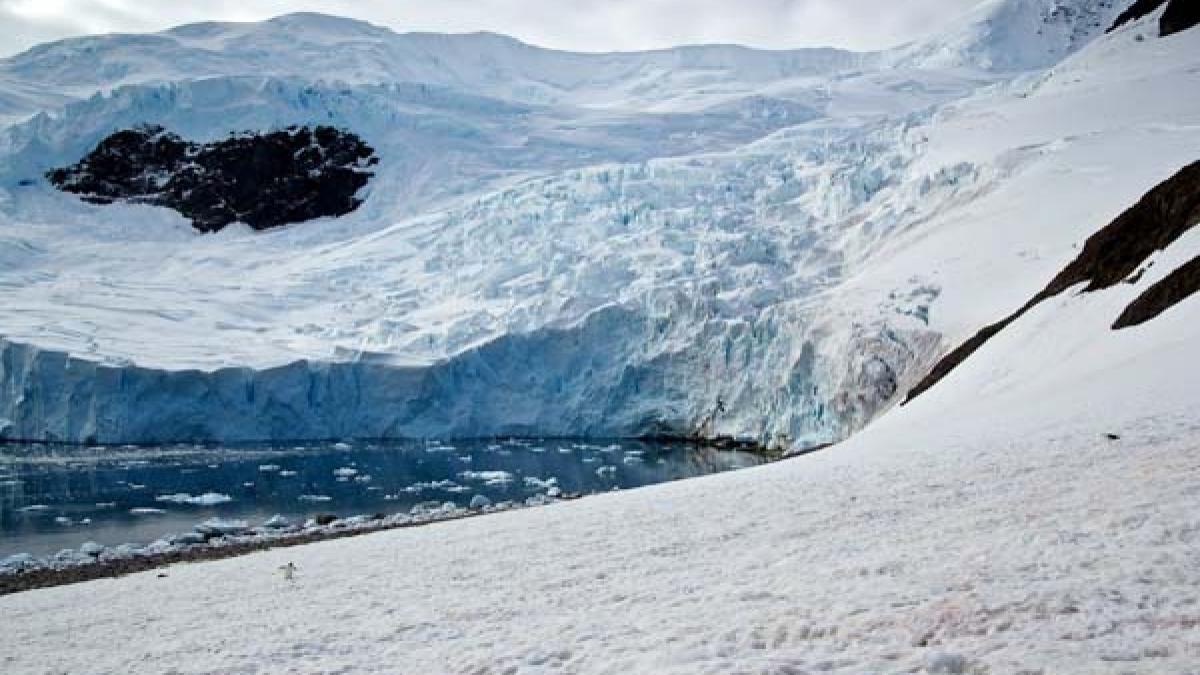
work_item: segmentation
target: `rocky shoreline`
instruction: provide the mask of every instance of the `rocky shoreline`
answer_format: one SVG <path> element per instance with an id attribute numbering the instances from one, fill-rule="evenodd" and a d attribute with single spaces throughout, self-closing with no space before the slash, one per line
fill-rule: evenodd
<path id="1" fill-rule="evenodd" d="M 449 502 L 437 506 L 419 505 L 406 514 L 379 514 L 346 517 L 318 516 L 301 525 L 289 523 L 278 515 L 256 527 L 250 527 L 243 522 L 212 519 L 199 524 L 191 532 L 165 537 L 142 548 L 129 543 L 109 548 L 86 542 L 68 558 L 61 555 L 41 559 L 25 555 L 16 555 L 0 560 L 0 597 L 14 593 L 121 576 L 166 567 L 174 564 L 224 559 L 275 548 L 283 548 L 375 532 L 419 526 L 578 499 L 581 494 L 561 493 L 554 496 L 539 495 L 522 502 L 478 503 L 466 509 Z"/>

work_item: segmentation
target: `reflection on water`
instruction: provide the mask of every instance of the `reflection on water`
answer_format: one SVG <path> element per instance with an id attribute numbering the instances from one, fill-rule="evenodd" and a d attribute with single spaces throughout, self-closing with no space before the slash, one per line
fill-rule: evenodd
<path id="1" fill-rule="evenodd" d="M 465 507 L 479 494 L 493 502 L 525 500 L 536 495 L 593 492 L 642 486 L 754 465 L 763 461 L 756 455 L 666 444 L 512 440 L 501 442 L 326 444 L 281 448 L 271 447 L 209 448 L 182 446 L 151 448 L 70 448 L 46 446 L 0 446 L 0 558 L 22 551 L 42 556 L 92 540 L 106 545 L 149 542 L 171 532 L 182 532 L 208 517 L 239 518 L 256 525 L 277 513 L 300 521 L 318 514 L 347 515 L 406 512 L 416 504 L 453 502 Z"/>

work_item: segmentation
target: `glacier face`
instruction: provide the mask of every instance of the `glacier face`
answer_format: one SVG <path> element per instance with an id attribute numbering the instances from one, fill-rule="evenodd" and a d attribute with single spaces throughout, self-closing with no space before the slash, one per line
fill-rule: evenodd
<path id="1" fill-rule="evenodd" d="M 1075 139 L 1121 120 L 1058 119 L 1068 127 L 1043 139 L 1031 124 L 980 135 L 990 109 L 1032 110 L 1050 120 L 1063 82 L 1087 81 L 1094 71 L 1070 63 L 1133 38 L 1116 34 L 1048 73 L 1041 68 L 1084 46 L 1103 1 L 1006 0 L 984 4 L 941 37 L 882 54 L 699 47 L 636 54 L 582 55 L 540 50 L 500 36 L 397 35 L 379 27 L 316 15 L 294 15 L 258 24 L 200 24 L 156 35 L 87 38 L 46 45 L 0 63 L 4 127 L 0 140 L 0 437 L 96 442 L 524 435 L 616 436 L 706 431 L 798 445 L 836 440 L 862 426 L 919 377 L 944 345 L 973 324 L 954 294 L 969 285 L 971 264 L 1013 265 L 958 243 L 955 250 L 932 243 L 988 200 L 1001 200 Z M 114 128 L 155 123 L 201 141 L 236 131 L 329 122 L 352 130 L 377 149 L 382 162 L 358 212 L 259 234 L 236 226 L 202 237 L 175 214 L 149 206 L 88 207 L 36 180 L 48 166 L 73 162 Z M 1042 239 L 1042 254 L 1019 262 L 1048 266 L 1074 242 L 1064 233 Z M 996 63 L 993 51 L 1018 38 L 1029 58 Z"/>

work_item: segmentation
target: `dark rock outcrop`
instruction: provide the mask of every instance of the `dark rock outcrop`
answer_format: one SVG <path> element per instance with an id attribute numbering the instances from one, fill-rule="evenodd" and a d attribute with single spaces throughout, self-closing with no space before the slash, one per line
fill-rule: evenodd
<path id="1" fill-rule="evenodd" d="M 1151 286 L 1132 302 L 1127 307 L 1112 326 L 1115 330 L 1142 324 L 1153 319 L 1180 302 L 1200 290 L 1200 257 L 1196 257 Z"/>
<path id="2" fill-rule="evenodd" d="M 1195 0 L 1172 0 L 1160 20 L 1160 36 L 1165 37 L 1189 29 L 1200 23 L 1200 3 Z"/>
<path id="3" fill-rule="evenodd" d="M 234 222 L 243 222 L 259 230 L 321 217 L 345 215 L 362 204 L 357 194 L 373 175 L 369 168 L 378 162 L 373 149 L 353 133 L 326 126 L 296 127 L 261 134 L 242 133 L 208 144 L 190 143 L 156 125 L 114 132 L 77 164 L 48 172 L 47 177 L 58 189 L 77 194 L 90 203 L 105 204 L 121 201 L 171 207 L 190 219 L 198 230 L 213 233 Z"/>
<path id="4" fill-rule="evenodd" d="M 904 403 L 909 402 L 935 385 L 995 335 L 1039 303 L 1081 283 L 1087 283 L 1082 292 L 1090 292 L 1111 287 L 1135 274 L 1150 255 L 1166 248 L 1191 228 L 1200 223 L 1200 161 L 1186 167 L 1153 189 L 1111 223 L 1088 239 L 1078 257 L 1069 264 L 1040 292 L 1018 310 L 1001 320 L 982 329 L 974 336 L 942 358 L 925 378 L 910 391 Z M 1147 304 L 1161 303 L 1161 300 L 1146 300 Z M 1170 297 L 1178 293 L 1159 292 Z M 1152 287 L 1143 296 L 1151 293 Z"/>
<path id="5" fill-rule="evenodd" d="M 1111 27 L 1110 26 L 1106 32 L 1110 33 L 1131 22 L 1138 20 L 1154 11 L 1167 2 L 1167 0 L 1137 0 L 1118 16 Z"/>
<path id="6" fill-rule="evenodd" d="M 1167 4 L 1167 8 L 1160 19 L 1159 26 L 1159 33 L 1161 37 L 1166 37 L 1190 28 L 1200 23 L 1200 3 L 1195 0 L 1137 0 L 1130 7 L 1120 14 L 1107 32 L 1111 32 L 1128 23 L 1139 19 Z"/>

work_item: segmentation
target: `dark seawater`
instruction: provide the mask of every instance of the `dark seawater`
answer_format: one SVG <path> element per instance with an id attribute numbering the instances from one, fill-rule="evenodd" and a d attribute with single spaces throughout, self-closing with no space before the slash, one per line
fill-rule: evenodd
<path id="1" fill-rule="evenodd" d="M 319 514 L 349 515 L 407 512 L 417 504 L 453 502 L 466 507 L 477 494 L 496 502 L 519 501 L 557 491 L 584 494 L 643 486 L 755 465 L 764 460 L 754 454 L 632 441 L 596 442 L 512 440 L 499 442 L 321 444 L 289 447 L 203 447 L 187 446 L 100 448 L 56 447 L 41 445 L 0 445 L 0 559 L 19 552 L 45 556 L 90 540 L 108 546 L 126 543 L 146 544 L 169 533 L 189 531 L 195 524 L 212 517 L 243 519 L 256 526 L 277 513 L 299 522 Z"/>

